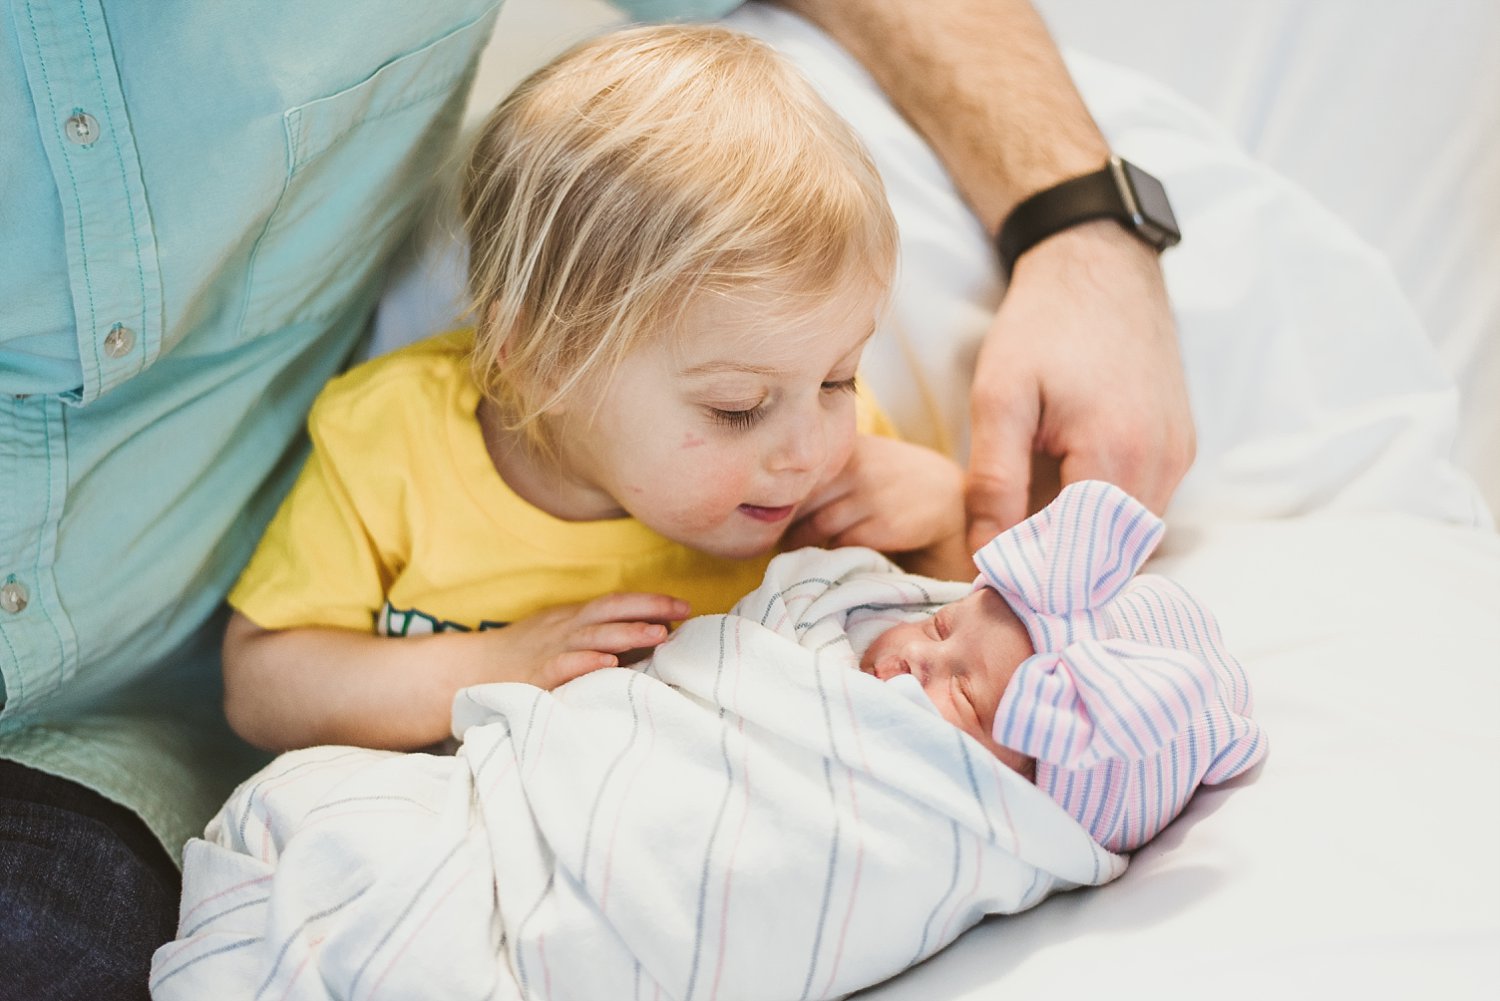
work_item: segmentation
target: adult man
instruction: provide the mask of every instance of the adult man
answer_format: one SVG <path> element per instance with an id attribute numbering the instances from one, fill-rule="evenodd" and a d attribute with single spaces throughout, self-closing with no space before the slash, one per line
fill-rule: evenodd
<path id="1" fill-rule="evenodd" d="M 0 216 L 0 612 L 0 893 L 9 990 L 23 997 L 139 996 L 151 952 L 176 922 L 175 854 L 255 760 L 225 730 L 218 703 L 217 608 L 300 461 L 299 430 L 312 395 L 346 362 L 366 327 L 384 272 L 452 138 L 475 62 L 496 17 L 494 1 L 306 3 L 270 16 L 238 6 L 59 4 L 14 0 L 0 38 L 0 176 L 6 179 Z M 1023 516 L 1033 449 L 1060 457 L 1063 478 L 1112 478 L 1160 510 L 1191 459 L 1191 423 L 1155 252 L 1110 221 L 1067 228 L 1024 251 L 979 360 L 970 480 L 974 538 Z M 1108 153 L 1028 3 L 786 0 L 858 56 L 942 157 L 981 220 L 993 233 L 1026 196 L 1100 167 Z M 640 14 L 715 14 L 733 3 L 629 4 Z"/>

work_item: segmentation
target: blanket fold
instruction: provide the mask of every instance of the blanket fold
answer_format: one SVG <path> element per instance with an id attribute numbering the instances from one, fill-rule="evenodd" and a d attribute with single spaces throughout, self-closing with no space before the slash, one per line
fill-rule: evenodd
<path id="1" fill-rule="evenodd" d="M 798 999 L 838 997 L 886 978 L 937 951 L 985 915 L 1025 910 L 1055 891 L 1113 880 L 1126 862 L 1097 845 L 1058 805 L 955 728 L 857 670 L 857 652 L 885 626 L 966 594 L 970 586 L 911 579 L 873 551 L 793 552 L 775 559 L 762 586 L 728 614 L 690 620 L 640 668 L 597 671 L 550 693 L 515 683 L 465 689 L 454 701 L 455 756 L 405 755 L 326 746 L 284 755 L 241 787 L 187 853 L 180 936 L 156 954 L 151 985 L 156 998 L 546 998 Z"/>

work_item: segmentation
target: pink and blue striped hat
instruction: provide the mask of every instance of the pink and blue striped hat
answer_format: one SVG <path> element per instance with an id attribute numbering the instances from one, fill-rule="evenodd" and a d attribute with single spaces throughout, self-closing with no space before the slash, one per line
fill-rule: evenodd
<path id="1" fill-rule="evenodd" d="M 1247 771 L 1265 756 L 1268 744 L 1260 725 L 1250 718 L 1252 699 L 1244 669 L 1226 649 L 1214 616 L 1178 584 L 1160 575 L 1136 573 L 1162 537 L 1163 522 L 1116 486 L 1094 480 L 1069 484 L 1045 510 L 1001 534 L 973 555 L 980 572 L 974 587 L 992 587 L 1002 595 L 1028 630 L 1035 653 L 1020 665 L 1000 701 L 993 729 L 995 742 L 1036 759 L 1035 784 L 1079 821 L 1099 844 L 1113 851 L 1130 851 L 1151 839 L 1179 814 L 1200 784 L 1218 784 Z"/>

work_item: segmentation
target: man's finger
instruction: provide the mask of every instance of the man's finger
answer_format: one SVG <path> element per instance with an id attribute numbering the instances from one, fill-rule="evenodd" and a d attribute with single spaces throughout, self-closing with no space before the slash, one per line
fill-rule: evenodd
<path id="1" fill-rule="evenodd" d="M 1014 401 L 986 400 L 975 397 L 970 454 L 965 483 L 965 505 L 968 522 L 967 540 L 971 550 L 982 547 L 1001 531 L 1024 519 L 1031 474 L 1031 460 L 1037 413 L 1035 406 L 1015 409 Z"/>
<path id="2" fill-rule="evenodd" d="M 1061 480 L 1059 486 L 1090 479 L 1112 483 L 1134 497 L 1158 515 L 1162 513 L 1176 486 L 1176 480 L 1166 470 L 1163 460 L 1139 444 L 1139 439 L 1108 443 L 1109 451 L 1098 447 L 1072 451 L 1063 457 L 1060 468 Z"/>

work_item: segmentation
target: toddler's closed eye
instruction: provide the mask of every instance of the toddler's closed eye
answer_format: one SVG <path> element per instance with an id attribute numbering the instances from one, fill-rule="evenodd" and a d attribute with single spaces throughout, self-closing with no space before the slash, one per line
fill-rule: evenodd
<path id="1" fill-rule="evenodd" d="M 744 430 L 754 426 L 764 416 L 765 410 L 764 405 L 757 405 L 751 408 L 740 410 L 732 410 L 716 408 L 709 408 L 709 413 L 716 424 L 736 430 Z"/>
<path id="2" fill-rule="evenodd" d="M 857 389 L 857 382 L 856 377 L 852 377 L 842 380 L 825 381 L 821 385 L 821 389 L 826 392 L 855 392 Z"/>

